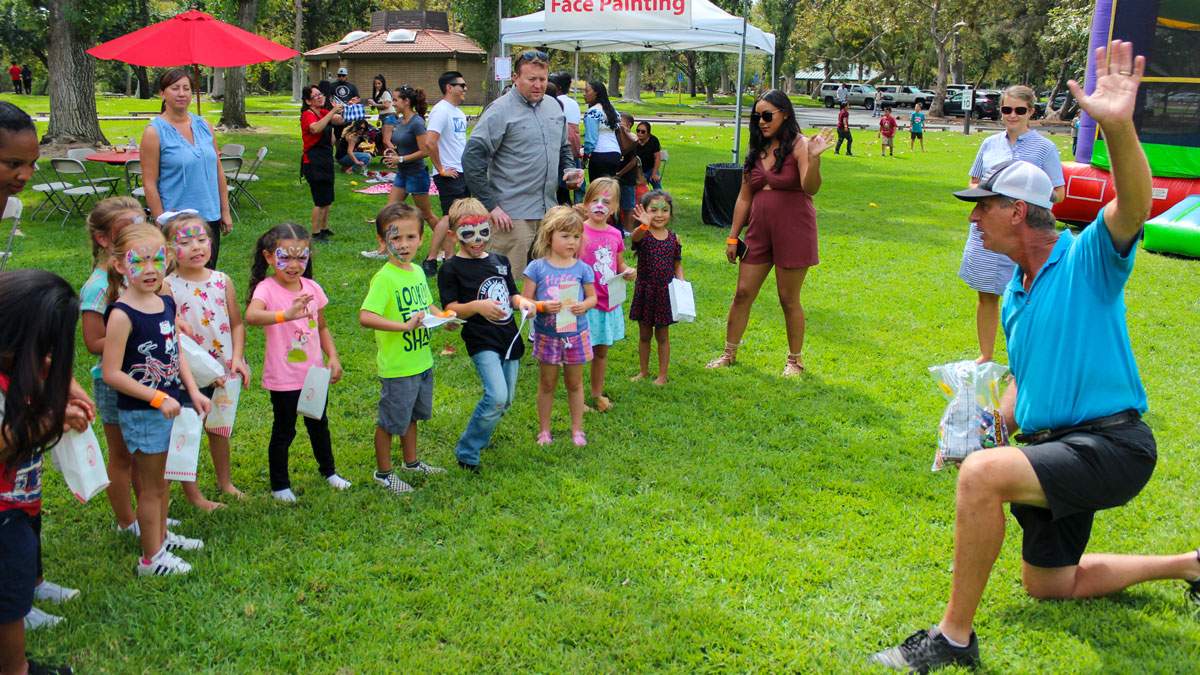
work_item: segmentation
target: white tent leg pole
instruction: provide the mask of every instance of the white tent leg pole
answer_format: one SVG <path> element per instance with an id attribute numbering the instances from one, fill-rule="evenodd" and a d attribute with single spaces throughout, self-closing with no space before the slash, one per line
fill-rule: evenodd
<path id="1" fill-rule="evenodd" d="M 579 77 L 579 64 L 580 54 L 581 48 L 578 42 L 575 49 L 574 72 L 574 78 L 572 81 L 572 87 L 574 84 L 574 82 L 578 81 Z M 569 95 L 570 91 L 566 92 L 563 92 Z"/>
<path id="2" fill-rule="evenodd" d="M 735 118 L 735 133 L 732 152 L 732 163 L 738 164 L 740 148 L 742 103 L 742 89 L 744 77 L 745 46 L 747 21 L 746 14 L 749 9 L 743 6 L 743 23 L 741 35 L 741 43 L 739 52 L 737 81 L 735 89 L 736 93 Z"/>

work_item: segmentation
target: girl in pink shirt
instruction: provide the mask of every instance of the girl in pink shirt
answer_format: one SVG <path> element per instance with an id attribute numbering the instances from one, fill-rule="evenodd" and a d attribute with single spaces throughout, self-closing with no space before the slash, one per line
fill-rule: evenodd
<path id="1" fill-rule="evenodd" d="M 625 337 L 624 318 L 619 297 L 615 302 L 610 302 L 609 283 L 625 284 L 625 278 L 631 278 L 636 270 L 625 265 L 622 255 L 625 249 L 623 232 L 609 223 L 610 217 L 615 214 L 621 186 L 614 178 L 604 177 L 592 182 L 585 194 L 583 208 L 585 222 L 580 261 L 592 268 L 595 275 L 596 305 L 586 313 L 594 355 L 591 365 L 591 394 L 594 401 L 594 409 L 602 413 L 612 408 L 612 403 L 604 392 L 608 348 Z"/>
<path id="2" fill-rule="evenodd" d="M 314 281 L 303 276 L 309 267 L 311 254 L 309 233 L 298 225 L 285 223 L 274 227 L 260 237 L 257 243 L 250 278 L 250 301 L 244 318 L 247 324 L 265 327 L 265 351 L 262 384 L 270 393 L 274 417 L 268 449 L 270 482 L 273 496 L 282 502 L 293 503 L 298 499 L 291 488 L 288 466 L 288 451 L 296 433 L 297 406 L 308 370 L 313 366 L 330 368 L 330 384 L 341 380 L 342 368 L 323 310 L 329 301 L 322 288 Z M 344 490 L 352 484 L 336 473 L 327 415 L 318 420 L 305 417 L 304 421 L 320 472 L 334 489 Z M 268 277 L 268 268 L 275 271 Z"/>

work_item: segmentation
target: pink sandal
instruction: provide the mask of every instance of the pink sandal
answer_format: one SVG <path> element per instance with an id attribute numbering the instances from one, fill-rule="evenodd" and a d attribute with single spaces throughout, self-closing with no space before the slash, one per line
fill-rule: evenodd
<path id="1" fill-rule="evenodd" d="M 587 445 L 587 440 L 585 435 L 583 431 L 576 431 L 572 433 L 572 440 L 575 446 L 579 447 L 583 447 Z"/>
<path id="2" fill-rule="evenodd" d="M 536 441 L 538 446 L 543 446 L 551 444 L 553 440 L 551 433 L 548 431 L 543 431 L 538 434 Z"/>

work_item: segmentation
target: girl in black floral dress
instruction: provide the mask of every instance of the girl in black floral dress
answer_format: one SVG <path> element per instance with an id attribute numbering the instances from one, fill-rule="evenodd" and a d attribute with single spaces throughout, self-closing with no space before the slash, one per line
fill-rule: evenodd
<path id="1" fill-rule="evenodd" d="M 638 259 L 636 283 L 630 310 L 630 319 L 639 322 L 639 373 L 631 379 L 635 381 L 649 376 L 649 358 L 652 334 L 658 345 L 658 376 L 653 382 L 660 386 L 667 382 L 670 347 L 669 342 L 669 325 L 673 323 L 668 287 L 672 279 L 684 279 L 681 261 L 681 245 L 675 233 L 666 228 L 671 219 L 673 203 L 669 194 L 658 189 L 644 195 L 633 214 L 639 225 L 631 235 L 632 247 Z"/>

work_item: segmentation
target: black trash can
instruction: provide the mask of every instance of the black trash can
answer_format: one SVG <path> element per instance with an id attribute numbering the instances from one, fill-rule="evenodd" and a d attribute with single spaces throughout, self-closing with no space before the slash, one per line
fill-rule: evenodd
<path id="1" fill-rule="evenodd" d="M 725 228 L 731 227 L 736 200 L 742 183 L 742 165 L 731 163 L 716 163 L 707 165 L 702 200 L 702 223 Z"/>

